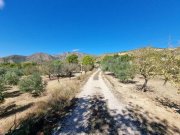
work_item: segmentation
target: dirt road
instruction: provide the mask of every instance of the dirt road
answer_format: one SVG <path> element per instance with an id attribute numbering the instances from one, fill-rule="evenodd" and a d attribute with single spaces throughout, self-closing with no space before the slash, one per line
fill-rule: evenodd
<path id="1" fill-rule="evenodd" d="M 126 105 L 121 102 L 121 99 L 117 98 L 113 92 L 108 88 L 102 76 L 102 72 L 99 70 L 92 75 L 86 84 L 82 89 L 81 93 L 77 97 L 76 105 L 70 111 L 60 123 L 58 129 L 55 130 L 53 134 L 56 135 L 61 135 L 94 134 L 98 135 L 99 134 L 104 134 L 102 135 L 110 134 L 114 135 L 118 134 L 122 135 L 125 134 L 125 135 L 152 134 L 156 135 L 163 134 L 172 134 L 167 131 L 167 125 L 163 122 L 159 123 L 155 121 L 151 122 L 147 119 L 143 115 L 136 112 L 137 110 L 130 105 Z M 145 115 L 149 115 L 145 112 L 144 113 Z"/>

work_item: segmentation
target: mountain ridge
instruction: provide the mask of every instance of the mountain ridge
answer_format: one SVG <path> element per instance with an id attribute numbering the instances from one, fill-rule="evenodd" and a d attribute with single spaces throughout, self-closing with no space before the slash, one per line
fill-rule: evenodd
<path id="1" fill-rule="evenodd" d="M 37 52 L 39 53 L 35 53 L 27 56 L 21 55 L 16 55 L 16 54 L 4 57 L 1 57 L 0 59 L 0 63 L 7 62 L 13 63 L 28 62 L 44 62 L 54 60 L 64 60 L 66 57 L 67 56 L 71 54 L 75 54 L 78 55 L 79 58 L 81 58 L 86 55 L 88 55 L 88 54 L 80 52 L 68 52 L 60 54 L 55 55 L 47 54 L 49 53 Z"/>
<path id="2" fill-rule="evenodd" d="M 28 56 L 20 55 L 12 55 L 0 58 L 0 63 L 7 62 L 13 63 L 26 62 L 44 62 L 54 60 L 65 60 L 66 57 L 71 54 L 77 54 L 80 59 L 84 56 L 86 55 L 90 55 L 91 54 L 87 54 L 82 52 L 67 52 L 59 54 L 53 55 L 47 53 L 39 52 Z M 97 56 L 100 57 L 107 55 L 112 55 L 116 54 L 121 55 L 133 53 L 141 49 L 142 49 L 144 48 L 139 48 L 137 49 L 125 51 L 121 51 L 113 53 L 105 53 L 101 55 Z M 150 47 L 158 51 L 166 50 L 166 49 L 170 50 L 174 50 L 176 51 L 176 55 L 180 55 L 180 47 L 172 48 L 160 48 Z M 90 56 L 94 56 L 96 55 L 92 55 Z"/>

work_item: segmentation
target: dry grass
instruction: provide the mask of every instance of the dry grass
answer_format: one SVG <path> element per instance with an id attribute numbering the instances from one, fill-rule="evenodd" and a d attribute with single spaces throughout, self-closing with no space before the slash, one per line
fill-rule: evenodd
<path id="1" fill-rule="evenodd" d="M 6 100 L 1 106 L 7 106 L 12 103 L 16 105 L 23 105 L 25 106 L 30 103 L 33 103 L 33 105 L 26 109 L 18 112 L 15 111 L 15 112 L 8 116 L 0 119 L 0 134 L 6 132 L 11 128 L 12 129 L 16 128 L 19 124 L 23 122 L 23 121 L 32 117 L 47 116 L 51 112 L 56 112 L 54 111 L 61 113 L 66 106 L 70 106 L 71 105 L 71 101 L 76 95 L 80 90 L 80 87 L 85 83 L 88 78 L 92 73 L 93 72 L 89 72 L 89 73 L 70 79 L 68 78 L 60 79 L 60 83 L 56 80 L 49 81 L 45 92 L 44 92 L 42 96 L 35 98 L 30 95 L 31 94 L 25 93 L 20 95 L 16 97 L 12 97 L 7 99 Z"/>
<path id="2" fill-rule="evenodd" d="M 74 98 L 75 95 L 79 92 L 80 88 L 80 81 L 76 80 L 69 80 L 69 81 L 64 83 L 59 86 L 61 87 L 56 87 L 52 89 L 49 97 L 47 103 L 48 101 L 48 106 L 54 110 L 60 110 L 67 106 L 71 105 L 70 104 L 71 99 Z M 42 106 L 38 107 L 41 108 L 41 107 Z"/>

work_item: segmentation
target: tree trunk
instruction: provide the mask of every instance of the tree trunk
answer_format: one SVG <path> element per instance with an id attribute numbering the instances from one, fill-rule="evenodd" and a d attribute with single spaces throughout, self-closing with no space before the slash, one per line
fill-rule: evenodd
<path id="1" fill-rule="evenodd" d="M 165 80 L 163 84 L 165 86 L 168 81 L 168 79 L 166 77 Z"/>
<path id="2" fill-rule="evenodd" d="M 59 83 L 60 82 L 59 77 L 60 79 L 60 75 L 58 73 L 57 78 Z"/>
<path id="3" fill-rule="evenodd" d="M 51 80 L 51 75 L 49 73 L 48 78 L 49 76 L 49 80 Z"/>
<path id="4" fill-rule="evenodd" d="M 146 87 L 147 87 L 148 80 L 149 79 L 145 78 L 145 81 L 141 89 L 142 90 L 145 92 L 147 91 Z"/>
<path id="5" fill-rule="evenodd" d="M 71 71 L 69 74 L 69 79 L 71 79 L 72 73 Z"/>

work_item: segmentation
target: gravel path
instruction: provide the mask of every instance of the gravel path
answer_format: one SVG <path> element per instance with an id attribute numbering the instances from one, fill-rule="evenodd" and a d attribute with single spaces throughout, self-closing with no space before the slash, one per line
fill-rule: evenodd
<path id="1" fill-rule="evenodd" d="M 102 74 L 100 70 L 98 70 L 91 76 L 85 86 L 82 88 L 82 92 L 77 96 L 76 106 L 71 110 L 70 111 L 60 123 L 59 125 L 59 129 L 56 131 L 54 131 L 53 135 L 72 135 L 97 134 L 95 135 L 102 134 L 104 135 L 109 134 L 115 135 L 118 134 L 126 134 L 124 135 L 132 134 L 130 135 L 137 134 L 142 134 L 142 132 L 138 131 L 138 122 L 132 118 L 124 112 L 125 108 L 125 106 L 115 97 L 111 91 L 107 86 L 102 78 Z"/>

